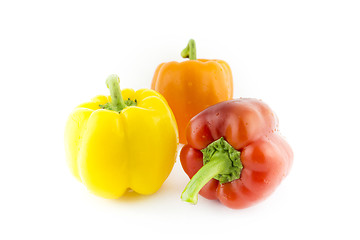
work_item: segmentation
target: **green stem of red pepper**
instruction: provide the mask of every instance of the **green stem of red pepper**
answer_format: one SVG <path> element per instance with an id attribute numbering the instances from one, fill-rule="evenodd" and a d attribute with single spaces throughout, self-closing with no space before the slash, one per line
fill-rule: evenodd
<path id="1" fill-rule="evenodd" d="M 198 194 L 202 187 L 213 178 L 225 170 L 228 164 L 228 161 L 224 160 L 224 155 L 223 157 L 221 153 L 214 156 L 215 154 L 210 162 L 205 165 L 193 176 L 181 195 L 181 199 L 184 201 L 189 202 L 193 204 L 196 204 L 198 200 Z"/>
<path id="2" fill-rule="evenodd" d="M 184 58 L 189 58 L 189 60 L 196 60 L 196 45 L 194 40 L 192 39 L 190 39 L 188 43 L 188 44 L 185 49 L 182 50 L 181 55 Z"/>
<path id="3" fill-rule="evenodd" d="M 241 171 L 243 167 L 240 158 L 240 152 L 235 149 L 226 141 L 222 137 L 207 146 L 206 148 L 202 150 L 203 154 L 203 158 L 204 166 L 193 176 L 181 195 L 182 200 L 196 205 L 198 198 L 198 193 L 206 183 L 208 183 L 213 177 L 221 183 L 227 183 L 240 178 Z"/>

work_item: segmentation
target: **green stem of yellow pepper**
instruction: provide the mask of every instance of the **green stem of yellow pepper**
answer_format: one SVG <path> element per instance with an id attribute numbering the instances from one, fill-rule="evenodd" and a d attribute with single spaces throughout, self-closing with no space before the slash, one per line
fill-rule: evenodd
<path id="1" fill-rule="evenodd" d="M 127 105 L 123 99 L 121 92 L 120 85 L 120 81 L 119 77 L 115 74 L 111 74 L 106 80 L 106 84 L 110 91 L 111 100 L 112 101 L 104 105 L 100 105 L 100 107 L 104 109 L 111 110 L 119 112 L 126 107 L 127 107 Z"/>
<path id="2" fill-rule="evenodd" d="M 189 58 L 189 60 L 196 60 L 196 45 L 194 40 L 192 39 L 190 39 L 188 43 L 188 44 L 185 49 L 182 50 L 181 55 L 184 58 Z"/>

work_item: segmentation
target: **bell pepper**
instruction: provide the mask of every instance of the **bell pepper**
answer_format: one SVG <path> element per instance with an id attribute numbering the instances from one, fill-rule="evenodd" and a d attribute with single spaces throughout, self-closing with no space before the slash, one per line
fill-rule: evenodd
<path id="1" fill-rule="evenodd" d="M 259 100 L 253 99 L 237 99 L 219 103 L 206 109 L 194 117 L 190 122 L 187 129 L 187 140 L 188 144 L 183 147 L 180 154 L 181 163 L 184 170 L 191 179 L 181 196 L 182 200 L 196 204 L 198 199 L 198 193 L 208 199 L 217 199 L 227 207 L 238 209 L 248 207 L 268 197 L 275 189 L 289 172 L 293 159 L 293 153 L 290 147 L 278 130 L 278 119 L 269 106 Z"/>
<path id="2" fill-rule="evenodd" d="M 71 114 L 66 124 L 65 137 L 65 145 L 67 161 L 73 175 L 81 181 L 92 193 L 105 198 L 117 198 L 123 195 L 129 189 L 141 194 L 151 194 L 157 191 L 168 176 L 172 169 L 177 155 L 178 136 L 175 118 L 165 99 L 158 93 L 149 89 L 143 89 L 136 91 L 130 89 L 120 90 L 119 79 L 116 75 L 112 75 L 106 80 L 107 86 L 110 90 L 111 96 L 97 96 L 90 102 L 79 105 Z"/>
<path id="3" fill-rule="evenodd" d="M 189 58 L 189 61 L 177 62 L 174 61 L 160 64 L 157 68 L 153 77 L 151 88 L 159 92 L 165 97 L 175 116 L 178 126 L 180 143 L 186 144 L 186 126 L 190 119 L 198 113 L 206 108 L 219 102 L 231 99 L 233 95 L 233 82 L 231 70 L 228 64 L 222 60 L 218 60 L 196 59 L 196 50 L 195 41 L 191 39 L 186 47 L 181 53 L 182 58 Z"/>

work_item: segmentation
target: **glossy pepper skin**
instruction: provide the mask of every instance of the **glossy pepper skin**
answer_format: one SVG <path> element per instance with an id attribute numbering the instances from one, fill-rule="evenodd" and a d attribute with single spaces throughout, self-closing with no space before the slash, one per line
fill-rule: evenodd
<path id="1" fill-rule="evenodd" d="M 157 191 L 168 176 L 172 169 L 175 161 L 178 142 L 178 138 L 176 122 L 171 110 L 162 96 L 158 93 L 149 89 L 143 89 L 136 91 L 130 89 L 120 90 L 117 75 L 112 75 L 106 80 L 112 96 L 97 96 L 90 102 L 79 105 L 71 114 L 66 124 L 65 143 L 67 161 L 71 171 L 92 193 L 105 198 L 117 198 L 121 196 L 129 189 L 141 194 L 151 194 Z"/>
<path id="2" fill-rule="evenodd" d="M 188 144 L 182 148 L 180 156 L 182 167 L 191 179 L 182 195 L 182 200 L 197 203 L 197 193 L 200 189 L 200 195 L 208 199 L 218 199 L 221 203 L 230 208 L 240 209 L 248 207 L 266 198 L 273 192 L 290 170 L 293 159 L 293 153 L 290 147 L 278 130 L 278 119 L 269 106 L 259 100 L 253 99 L 237 99 L 215 104 L 200 113 L 191 120 L 187 129 L 187 138 Z M 215 159 L 228 160 L 229 156 L 238 161 L 240 174 L 231 179 L 221 179 L 222 183 L 212 177 L 222 175 L 229 178 L 228 172 L 216 169 L 222 163 L 215 163 Z M 204 165 L 203 160 L 206 153 L 211 160 Z M 227 143 L 231 151 L 221 151 Z M 234 160 L 230 165 L 231 170 L 234 166 Z M 211 147 L 212 144 L 217 144 L 216 148 Z M 213 166 L 206 166 L 212 162 Z"/>
<path id="3" fill-rule="evenodd" d="M 180 143 L 186 144 L 186 127 L 191 118 L 206 108 L 219 102 L 231 99 L 233 95 L 233 80 L 231 70 L 228 64 L 222 60 L 218 60 L 196 59 L 195 40 L 190 40 L 188 46 L 183 50 L 182 55 L 185 58 L 189 57 L 190 60 L 182 62 L 169 62 L 160 64 L 156 70 L 152 81 L 151 88 L 159 92 L 165 97 L 174 113 L 177 122 L 179 133 Z"/>

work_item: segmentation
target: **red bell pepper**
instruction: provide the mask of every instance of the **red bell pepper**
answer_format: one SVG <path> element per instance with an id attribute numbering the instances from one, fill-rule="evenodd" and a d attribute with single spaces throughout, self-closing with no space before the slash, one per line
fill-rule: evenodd
<path id="1" fill-rule="evenodd" d="M 182 200 L 196 204 L 198 193 L 208 199 L 217 199 L 223 204 L 231 208 L 246 208 L 264 199 L 270 195 L 288 173 L 291 167 L 293 159 L 293 152 L 278 130 L 278 119 L 269 106 L 259 100 L 253 99 L 235 99 L 216 104 L 206 109 L 194 117 L 189 123 L 187 129 L 187 140 L 188 144 L 183 147 L 180 154 L 180 158 L 183 169 L 191 179 L 181 196 Z"/>

